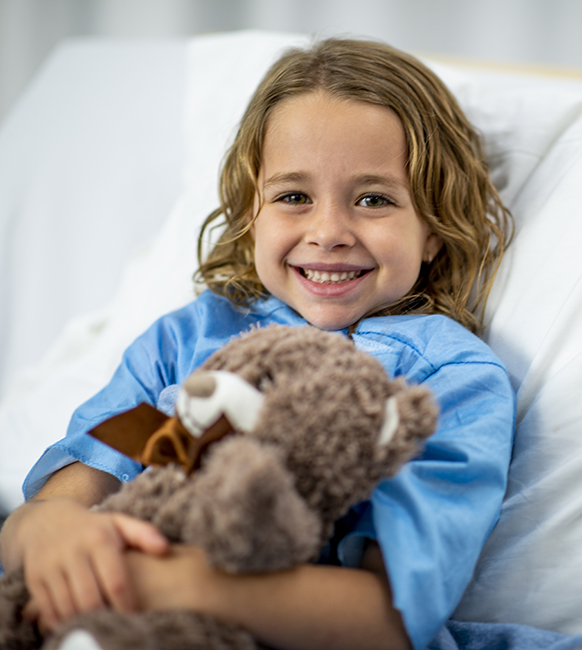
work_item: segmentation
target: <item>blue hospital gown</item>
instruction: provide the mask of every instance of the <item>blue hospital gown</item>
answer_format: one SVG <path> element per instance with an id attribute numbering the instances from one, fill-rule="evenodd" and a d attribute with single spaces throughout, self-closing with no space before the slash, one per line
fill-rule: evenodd
<path id="1" fill-rule="evenodd" d="M 352 527 L 338 544 L 337 553 L 343 565 L 358 565 L 363 539 L 376 539 L 381 548 L 392 588 L 394 606 L 400 610 L 414 649 L 419 650 L 428 644 L 454 610 L 470 578 L 480 550 L 497 519 L 505 489 L 515 421 L 515 399 L 506 370 L 487 345 L 455 322 L 443 316 L 414 316 L 372 317 L 361 321 L 352 337 L 357 347 L 377 357 L 391 377 L 405 376 L 409 381 L 425 385 L 433 391 L 441 411 L 437 433 L 429 439 L 422 455 L 407 464 L 395 478 L 381 482 L 368 502 L 358 505 Z M 48 448 L 29 474 L 24 484 L 25 498 L 32 498 L 54 471 L 77 460 L 128 481 L 142 471 L 142 466 L 88 436 L 87 431 L 111 416 L 145 402 L 154 405 L 231 338 L 255 325 L 280 324 L 305 327 L 308 323 L 277 298 L 266 299 L 245 310 L 233 307 L 227 300 L 207 291 L 191 304 L 158 320 L 128 348 L 110 384 L 74 412 L 66 437 Z"/>

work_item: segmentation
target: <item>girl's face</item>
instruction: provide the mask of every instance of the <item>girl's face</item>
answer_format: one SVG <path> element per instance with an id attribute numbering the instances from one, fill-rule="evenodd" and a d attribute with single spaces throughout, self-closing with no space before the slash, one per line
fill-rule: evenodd
<path id="1" fill-rule="evenodd" d="M 289 305 L 313 325 L 326 330 L 337 330 L 353 324 L 366 314 L 401 299 L 412 288 L 419 274 L 421 262 L 430 260 L 438 251 L 441 243 L 416 212 L 406 171 L 407 145 L 400 119 L 390 109 L 354 100 L 337 99 L 321 92 L 313 92 L 283 101 L 273 112 L 267 128 L 259 177 L 261 206 L 252 229 L 255 245 L 255 265 L 259 278 L 268 291 Z"/>

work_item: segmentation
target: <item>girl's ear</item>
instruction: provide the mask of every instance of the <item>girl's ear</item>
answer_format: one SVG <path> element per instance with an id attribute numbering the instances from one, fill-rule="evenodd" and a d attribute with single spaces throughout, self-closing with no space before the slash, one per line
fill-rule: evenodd
<path id="1" fill-rule="evenodd" d="M 430 264 L 439 252 L 443 245 L 443 241 L 441 237 L 434 233 L 430 233 L 427 238 L 425 244 L 423 255 L 423 262 Z"/>

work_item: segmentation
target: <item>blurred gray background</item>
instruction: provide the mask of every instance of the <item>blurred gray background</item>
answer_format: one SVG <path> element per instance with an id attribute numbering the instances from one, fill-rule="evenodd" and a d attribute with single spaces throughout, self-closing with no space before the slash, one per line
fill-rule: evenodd
<path id="1" fill-rule="evenodd" d="M 400 48 L 420 53 L 517 64 L 553 66 L 582 69 L 582 0 L 0 0 L 0 120 L 6 114 L 36 70 L 59 41 L 70 36 L 89 36 L 119 38 L 167 38 L 211 32 L 253 28 L 316 33 L 324 36 L 347 33 L 381 38 Z"/>

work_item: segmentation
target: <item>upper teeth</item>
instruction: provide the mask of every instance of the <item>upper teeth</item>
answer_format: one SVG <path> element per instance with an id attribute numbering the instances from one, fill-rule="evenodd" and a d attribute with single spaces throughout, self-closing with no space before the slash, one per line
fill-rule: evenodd
<path id="1" fill-rule="evenodd" d="M 321 272 L 316 270 L 304 269 L 305 277 L 311 281 L 319 283 L 342 282 L 348 281 L 354 279 L 359 273 L 359 271 L 341 272 Z"/>

